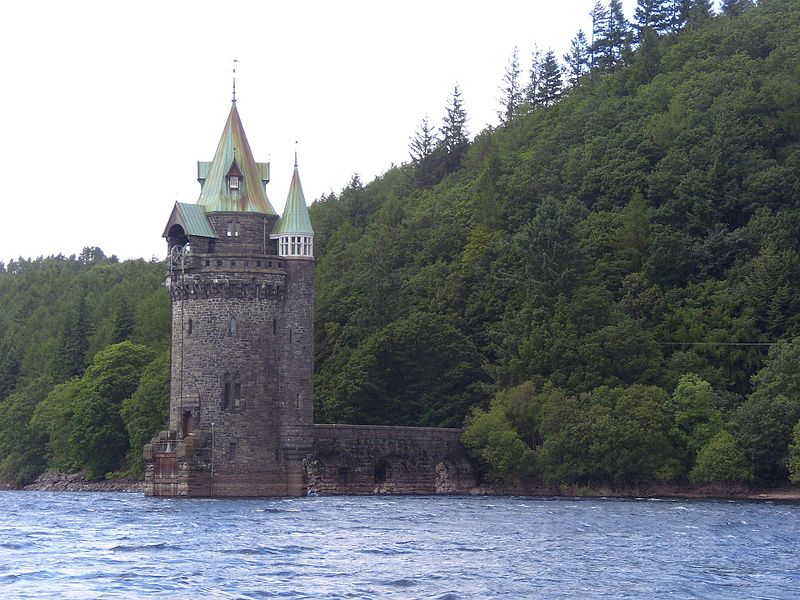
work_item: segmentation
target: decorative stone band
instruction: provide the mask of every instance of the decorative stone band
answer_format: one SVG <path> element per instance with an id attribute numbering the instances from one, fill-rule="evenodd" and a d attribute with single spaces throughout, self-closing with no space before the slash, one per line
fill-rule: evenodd
<path id="1" fill-rule="evenodd" d="M 257 280 L 253 278 L 246 279 L 236 278 L 216 278 L 212 279 L 188 277 L 181 279 L 181 277 L 168 278 L 166 286 L 171 298 L 172 302 L 184 300 L 196 300 L 212 298 L 238 298 L 242 299 L 283 301 L 285 292 L 285 275 L 279 274 L 271 274 Z"/>

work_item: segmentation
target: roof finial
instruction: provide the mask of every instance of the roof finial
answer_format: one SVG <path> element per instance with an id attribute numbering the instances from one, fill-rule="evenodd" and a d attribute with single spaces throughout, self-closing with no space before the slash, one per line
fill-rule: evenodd
<path id="1" fill-rule="evenodd" d="M 235 80 L 236 70 L 236 64 L 239 60 L 235 58 L 233 60 L 233 88 L 232 101 L 235 105 L 236 101 L 236 84 Z"/>
<path id="2" fill-rule="evenodd" d="M 294 162 L 294 166 L 296 169 L 298 165 L 297 156 L 297 148 L 298 142 L 296 139 L 295 143 Z"/>

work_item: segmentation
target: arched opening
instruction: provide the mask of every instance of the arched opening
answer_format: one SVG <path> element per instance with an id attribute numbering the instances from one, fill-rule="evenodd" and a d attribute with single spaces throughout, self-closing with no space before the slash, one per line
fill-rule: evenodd
<path id="1" fill-rule="evenodd" d="M 167 240 L 169 248 L 176 246 L 184 246 L 188 242 L 188 238 L 185 233 L 184 227 L 177 223 L 171 226 L 167 234 Z"/>
<path id="2" fill-rule="evenodd" d="M 472 465 L 462 457 L 458 457 L 451 459 L 446 458 L 439 461 L 435 466 L 435 494 L 455 494 L 466 493 L 478 483 Z"/>
<path id="3" fill-rule="evenodd" d="M 393 493 L 397 494 L 412 493 L 429 493 L 433 490 L 430 483 L 425 490 L 419 487 L 419 475 L 412 464 L 401 456 L 392 455 L 381 458 L 373 464 L 373 493 Z"/>

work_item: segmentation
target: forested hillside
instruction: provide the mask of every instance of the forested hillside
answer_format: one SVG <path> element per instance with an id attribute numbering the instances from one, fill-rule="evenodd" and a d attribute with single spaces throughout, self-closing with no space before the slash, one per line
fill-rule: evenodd
<path id="1" fill-rule="evenodd" d="M 469 146 L 454 146 L 453 127 L 464 120 L 463 101 L 456 87 L 439 130 L 425 118 L 410 147 L 412 160 L 364 186 L 356 176 L 346 189 L 311 206 L 318 246 L 316 393 L 318 419 L 339 422 L 458 426 L 471 414 L 466 440 L 494 479 L 540 478 L 549 483 L 623 483 L 653 480 L 785 480 L 792 427 L 800 420 L 800 382 L 791 368 L 799 359 L 800 255 L 800 5 L 787 0 L 765 0 L 755 9 L 746 2 L 724 2 L 724 14 L 711 16 L 708 3 L 640 2 L 635 25 L 627 25 L 617 3 L 595 7 L 594 46 L 577 34 L 567 61 L 567 87 L 550 73 L 560 68 L 552 53 L 534 52 L 530 79 L 524 74 L 515 51 L 503 80 L 499 127 L 480 132 Z M 657 12 L 686 3 L 685 13 Z"/>
<path id="2" fill-rule="evenodd" d="M 114 257 L 106 257 L 99 248 L 87 248 L 78 256 L 58 256 L 0 264 L 0 465 L 0 480 L 25 484 L 48 467 L 65 471 L 83 468 L 96 477 L 120 469 L 141 473 L 141 446 L 166 423 L 170 302 L 162 286 L 164 264 L 140 260 L 120 262 Z"/>
<path id="3" fill-rule="evenodd" d="M 718 16 L 705 0 L 640 0 L 633 24 L 625 21 L 619 0 L 593 8 L 593 32 L 578 32 L 564 61 L 533 46 L 528 72 L 515 49 L 501 81 L 498 126 L 469 137 L 468 102 L 456 85 L 440 126 L 425 117 L 410 143 L 410 160 L 365 185 L 356 174 L 343 192 L 323 197 L 311 206 L 317 262 L 315 415 L 318 422 L 466 427 L 464 440 L 493 481 L 621 485 L 654 481 L 781 483 L 800 476 L 800 38 L 800 4 L 790 0 L 725 0 Z M 164 264 L 114 260 L 89 247 L 78 257 L 15 261 L 0 271 L 0 479 L 24 484 L 46 468 L 103 474 L 120 470 L 141 473 L 141 445 L 165 423 L 168 374 L 169 302 L 161 286 Z"/>

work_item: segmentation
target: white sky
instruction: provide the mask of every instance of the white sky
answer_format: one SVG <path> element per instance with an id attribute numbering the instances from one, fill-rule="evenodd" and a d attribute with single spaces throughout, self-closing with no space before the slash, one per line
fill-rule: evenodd
<path id="1" fill-rule="evenodd" d="M 175 201 L 197 201 L 196 160 L 211 160 L 230 107 L 232 58 L 237 58 L 237 103 L 256 161 L 271 160 L 272 180 L 267 188 L 271 203 L 281 213 L 291 176 L 295 140 L 299 140 L 300 171 L 308 203 L 332 190 L 338 193 L 356 171 L 366 183 L 391 166 L 408 160 L 408 141 L 425 113 L 438 125 L 455 82 L 461 85 L 472 135 L 497 121 L 501 75 L 516 44 L 526 72 L 533 43 L 562 55 L 579 27 L 588 33 L 592 0 L 406 1 L 391 3 L 376 1 L 180 1 L 94 2 L 64 0 L 5 2 L 0 25 L 0 194 L 0 259 L 79 253 L 84 246 L 97 246 L 122 258 L 164 256 L 163 226 Z M 623 0 L 629 20 L 637 0 Z"/>

